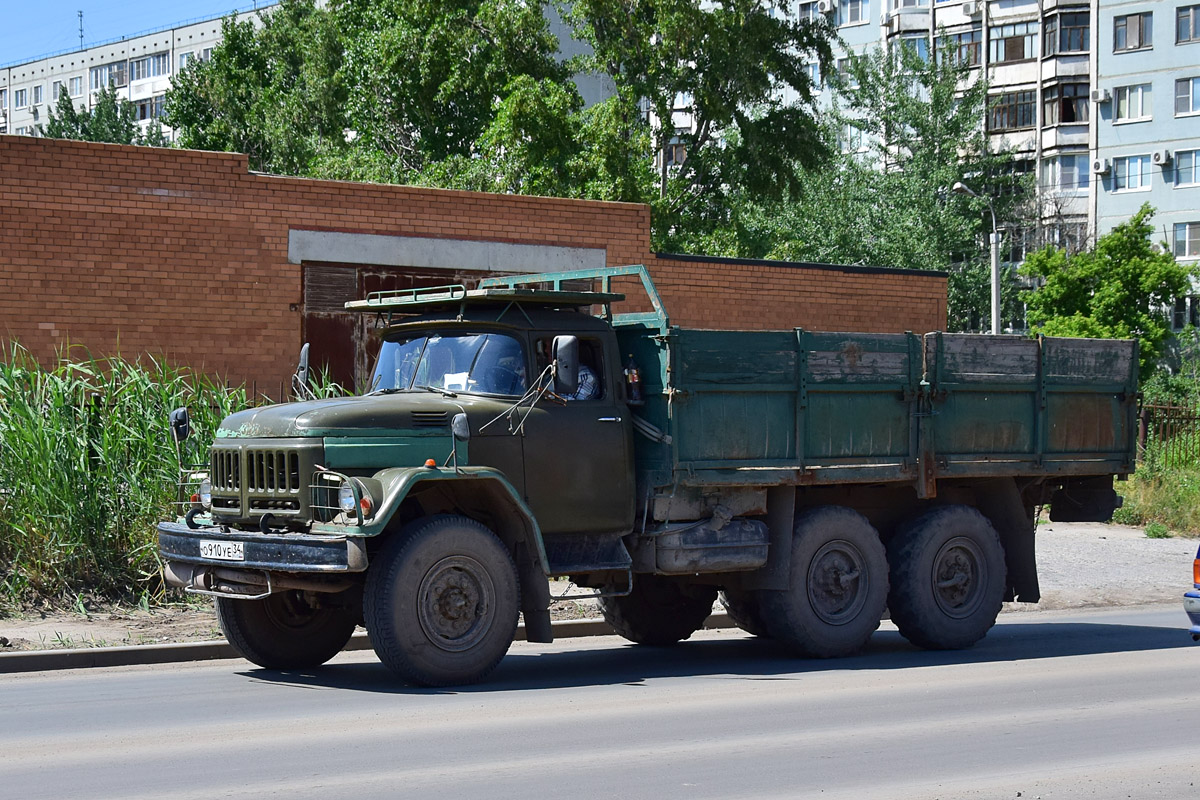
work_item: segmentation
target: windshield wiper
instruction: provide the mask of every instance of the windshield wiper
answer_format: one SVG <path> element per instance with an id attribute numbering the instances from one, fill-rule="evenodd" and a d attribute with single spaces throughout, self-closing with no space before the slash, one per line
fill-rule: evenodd
<path id="1" fill-rule="evenodd" d="M 422 389 L 434 393 L 438 393 L 447 398 L 455 398 L 458 396 L 455 392 L 442 388 L 430 386 L 418 386 L 413 388 Z"/>

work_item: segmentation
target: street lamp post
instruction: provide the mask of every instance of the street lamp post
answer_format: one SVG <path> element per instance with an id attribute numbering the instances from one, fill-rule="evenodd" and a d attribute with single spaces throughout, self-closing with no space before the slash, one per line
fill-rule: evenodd
<path id="1" fill-rule="evenodd" d="M 1000 284 L 999 257 L 1000 235 L 995 214 L 993 201 L 990 196 L 981 196 L 986 200 L 992 221 L 992 230 L 990 238 L 991 294 L 991 334 L 1000 334 Z M 974 197 L 981 197 L 969 187 L 961 182 L 955 182 L 952 187 L 953 192 Z"/>

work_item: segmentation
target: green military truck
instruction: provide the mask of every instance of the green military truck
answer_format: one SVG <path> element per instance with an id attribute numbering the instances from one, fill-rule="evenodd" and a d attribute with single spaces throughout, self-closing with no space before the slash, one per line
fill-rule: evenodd
<path id="1" fill-rule="evenodd" d="M 159 525 L 158 539 L 168 583 L 215 596 L 220 625 L 237 652 L 265 668 L 318 666 L 343 649 L 356 625 L 364 624 L 381 662 L 407 681 L 428 685 L 466 684 L 484 678 L 506 654 L 522 615 L 529 641 L 551 641 L 549 577 L 564 576 L 595 591 L 606 618 L 623 637 L 647 645 L 672 645 L 700 628 L 719 596 L 734 623 L 750 633 L 777 639 L 804 657 L 837 657 L 861 650 L 886 613 L 910 642 L 925 648 L 967 648 L 987 633 L 1005 600 L 1038 601 L 1034 512 L 1048 502 L 1053 520 L 1106 520 L 1119 504 L 1112 478 L 1132 472 L 1136 453 L 1136 342 L 971 335 L 698 330 L 673 327 L 644 266 L 487 279 L 472 291 L 460 286 L 372 294 L 346 307 L 377 315 L 383 338 L 372 386 L 359 396 L 288 403 L 238 412 L 221 423 L 205 467 L 187 473 L 184 520 Z M 637 287 L 636 313 L 613 313 L 625 296 L 613 288 Z M 187 417 L 177 412 L 172 428 L 184 436 Z"/>

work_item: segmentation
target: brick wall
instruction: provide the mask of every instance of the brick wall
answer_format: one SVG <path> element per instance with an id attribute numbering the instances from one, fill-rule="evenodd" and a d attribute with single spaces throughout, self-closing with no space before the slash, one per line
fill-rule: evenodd
<path id="1" fill-rule="evenodd" d="M 263 386 L 286 379 L 301 340 L 302 266 L 288 261 L 289 231 L 299 229 L 605 249 L 607 264 L 648 263 L 675 323 L 699 327 L 851 329 L 870 331 L 934 330 L 945 323 L 945 279 L 942 275 L 860 271 L 748 262 L 726 263 L 655 257 L 649 250 L 649 209 L 640 205 L 521 197 L 251 175 L 245 156 L 0 136 L 0 339 L 15 339 L 41 359 L 50 359 L 65 343 L 83 344 L 96 353 L 154 353 L 236 382 L 257 381 Z"/>

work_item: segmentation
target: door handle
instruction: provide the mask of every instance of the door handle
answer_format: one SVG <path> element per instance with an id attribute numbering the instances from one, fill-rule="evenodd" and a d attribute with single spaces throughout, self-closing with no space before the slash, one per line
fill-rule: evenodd
<path id="1" fill-rule="evenodd" d="M 612 417 L 602 417 L 598 418 L 597 422 L 612 422 L 619 423 L 623 420 L 620 416 L 616 416 Z"/>

